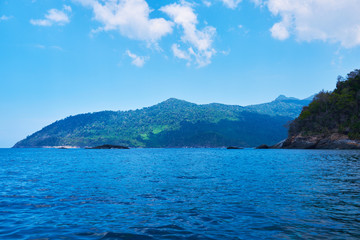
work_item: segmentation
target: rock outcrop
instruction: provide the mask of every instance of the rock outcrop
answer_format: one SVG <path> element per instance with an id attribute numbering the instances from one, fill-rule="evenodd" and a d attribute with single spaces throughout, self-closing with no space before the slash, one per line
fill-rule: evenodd
<path id="1" fill-rule="evenodd" d="M 360 149 L 360 140 L 351 140 L 348 136 L 341 134 L 334 133 L 328 136 L 323 135 L 307 136 L 298 135 L 290 137 L 284 141 L 271 147 L 272 148 L 295 149 Z"/>
<path id="2" fill-rule="evenodd" d="M 124 146 L 112 145 L 106 144 L 108 145 L 103 145 L 89 148 L 86 149 L 129 149 L 129 147 Z"/>
<path id="3" fill-rule="evenodd" d="M 231 150 L 232 149 L 244 149 L 240 147 L 229 146 L 229 147 L 226 148 Z"/>
<path id="4" fill-rule="evenodd" d="M 255 148 L 258 149 L 268 149 L 271 147 L 265 144 L 263 144 Z"/>

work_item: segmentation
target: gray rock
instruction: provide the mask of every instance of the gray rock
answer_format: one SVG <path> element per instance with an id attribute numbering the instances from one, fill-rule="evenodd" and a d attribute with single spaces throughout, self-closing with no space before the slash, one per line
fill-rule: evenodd
<path id="1" fill-rule="evenodd" d="M 229 147 L 226 148 L 228 149 L 244 149 L 240 147 L 229 146 Z"/>
<path id="2" fill-rule="evenodd" d="M 269 145 L 263 144 L 255 148 L 258 149 L 268 149 L 271 147 L 267 146 Z"/>
<path id="3" fill-rule="evenodd" d="M 274 145 L 273 148 L 297 149 L 360 149 L 360 140 L 350 140 L 346 135 L 334 133 L 328 136 L 321 135 L 309 136 L 303 136 L 299 135 L 290 137 L 281 144 Z"/>
<path id="4" fill-rule="evenodd" d="M 129 149 L 129 147 L 116 145 L 112 145 L 106 144 L 107 145 L 95 146 L 97 147 L 86 148 L 89 149 Z"/>

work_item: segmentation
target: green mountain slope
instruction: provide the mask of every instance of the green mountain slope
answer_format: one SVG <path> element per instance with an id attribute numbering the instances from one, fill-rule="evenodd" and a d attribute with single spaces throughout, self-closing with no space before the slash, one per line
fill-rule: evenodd
<path id="1" fill-rule="evenodd" d="M 217 103 L 200 105 L 172 98 L 151 107 L 129 111 L 106 111 L 76 115 L 57 121 L 17 143 L 14 147 L 72 146 L 85 147 L 106 144 L 123 145 L 131 147 L 219 147 L 231 145 L 242 146 L 255 146 L 263 143 L 272 144 L 286 137 L 288 131 L 284 126 L 292 119 L 295 113 L 299 114 L 303 106 L 311 101 L 288 99 L 278 99 L 270 103 L 245 107 L 232 105 L 216 104 Z"/>
<path id="2" fill-rule="evenodd" d="M 290 136 L 300 135 L 307 136 L 318 135 L 329 136 L 333 134 L 342 134 L 347 136 L 351 139 L 360 139 L 360 70 L 356 70 L 348 74 L 346 78 L 339 77 L 336 88 L 333 92 L 325 92 L 323 91 L 316 95 L 314 99 L 307 108 L 305 107 L 298 118 L 294 120 L 290 126 L 289 133 Z"/>
<path id="3" fill-rule="evenodd" d="M 284 116 L 294 118 L 296 118 L 302 110 L 303 106 L 307 106 L 312 100 L 314 96 L 309 97 L 305 99 L 301 100 L 291 97 L 287 97 L 283 95 L 281 95 L 273 101 L 269 103 L 260 104 L 256 105 L 251 105 L 246 107 L 247 110 L 252 111 L 263 114 L 266 114 L 272 116 Z"/>

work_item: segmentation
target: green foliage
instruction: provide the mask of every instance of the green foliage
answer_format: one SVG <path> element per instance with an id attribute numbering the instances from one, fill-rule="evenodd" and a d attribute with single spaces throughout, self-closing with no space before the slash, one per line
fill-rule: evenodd
<path id="1" fill-rule="evenodd" d="M 194 147 L 207 146 L 215 147 L 231 145 L 255 146 L 262 144 L 273 144 L 286 137 L 286 129 L 284 125 L 291 120 L 291 116 L 295 113 L 299 114 L 302 107 L 310 101 L 287 99 L 266 104 L 257 105 L 246 107 L 216 104 L 199 105 L 176 99 L 170 99 L 154 106 L 133 111 L 107 111 L 76 115 L 53 123 L 16 144 L 15 147 L 35 147 L 68 145 L 84 147 L 101 145 L 105 144 L 122 145 L 133 147 Z M 274 114 L 277 108 L 279 114 Z M 264 115 L 259 113 L 269 114 Z"/>
<path id="2" fill-rule="evenodd" d="M 303 99 L 305 100 L 291 99 L 293 98 L 286 99 L 287 98 L 279 100 L 278 99 L 269 103 L 248 106 L 246 109 L 255 112 L 272 116 L 283 116 L 287 117 L 296 118 L 299 114 L 304 106 L 306 106 L 310 103 L 312 99 Z"/>
<path id="3" fill-rule="evenodd" d="M 338 77 L 338 81 L 336 85 L 336 89 L 332 92 L 321 92 L 315 96 L 314 100 L 310 103 L 308 107 L 304 107 L 299 117 L 290 124 L 289 135 L 305 134 L 321 134 L 328 135 L 334 133 L 346 134 L 353 139 L 360 139 L 360 115 L 359 111 L 360 107 L 360 70 L 355 70 L 348 74 L 346 78 Z"/>
<path id="4" fill-rule="evenodd" d="M 307 119 L 311 114 L 311 113 L 308 107 L 305 108 L 304 106 L 304 109 L 301 113 L 299 117 L 301 120 Z"/>

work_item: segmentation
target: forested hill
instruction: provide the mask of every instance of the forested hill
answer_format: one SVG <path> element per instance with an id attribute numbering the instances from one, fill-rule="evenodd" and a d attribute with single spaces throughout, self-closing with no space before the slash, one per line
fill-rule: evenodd
<path id="1" fill-rule="evenodd" d="M 218 103 L 200 105 L 172 98 L 153 106 L 138 110 L 124 111 L 106 111 L 76 115 L 57 121 L 17 143 L 14 147 L 74 146 L 84 147 L 106 144 L 122 145 L 132 147 L 220 147 L 233 145 L 238 146 L 256 146 L 263 143 L 272 144 L 287 137 L 286 124 L 301 112 L 302 107 L 308 104 L 311 100 L 300 100 L 281 96 L 270 103 L 245 107 L 233 105 L 216 104 Z"/>
<path id="2" fill-rule="evenodd" d="M 360 70 L 356 70 L 348 74 L 346 78 L 339 77 L 335 90 L 331 92 L 327 92 L 323 91 L 316 95 L 314 99 L 309 106 L 304 108 L 300 115 L 291 125 L 289 132 L 290 137 L 298 135 L 307 136 L 321 135 L 324 137 L 334 134 L 340 134 L 348 136 L 351 139 L 360 139 Z"/>
<path id="3" fill-rule="evenodd" d="M 291 97 L 287 97 L 283 95 L 281 95 L 273 101 L 268 103 L 261 104 L 255 105 L 251 105 L 244 108 L 249 111 L 253 111 L 258 113 L 265 114 L 273 116 L 279 115 L 280 116 L 284 116 L 294 118 L 298 117 L 303 107 L 303 106 L 307 106 L 313 99 L 315 95 L 313 95 L 305 99 L 301 100 Z"/>

